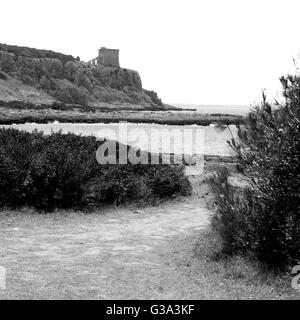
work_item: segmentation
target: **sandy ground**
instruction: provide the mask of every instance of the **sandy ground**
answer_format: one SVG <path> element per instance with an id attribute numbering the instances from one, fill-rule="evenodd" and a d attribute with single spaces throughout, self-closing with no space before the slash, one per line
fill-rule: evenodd
<path id="1" fill-rule="evenodd" d="M 209 217 L 211 213 L 206 206 L 211 196 L 205 186 L 199 187 L 199 177 L 190 178 L 195 191 L 193 196 L 167 202 L 155 207 L 147 207 L 143 209 L 112 207 L 90 214 L 76 212 L 62 212 L 40 215 L 25 209 L 21 212 L 5 211 L 0 212 L 0 266 L 6 268 L 6 289 L 0 288 L 0 299 L 290 299 L 299 299 L 299 295 L 291 290 L 290 279 L 282 281 L 265 280 L 260 277 L 255 269 L 241 258 L 232 259 L 228 261 L 216 261 L 211 257 L 217 246 L 214 239 L 209 236 Z"/>
<path id="2" fill-rule="evenodd" d="M 51 299 L 93 298 L 108 299 L 147 299 L 156 298 L 173 299 L 183 297 L 197 298 L 191 287 L 187 293 L 184 288 L 189 281 L 184 274 L 177 270 L 174 264 L 174 258 L 181 253 L 181 239 L 185 238 L 192 232 L 198 232 L 208 224 L 209 211 L 201 199 L 186 200 L 185 201 L 168 203 L 158 206 L 139 210 L 133 209 L 107 209 L 103 212 L 86 215 L 75 213 L 70 213 L 40 216 L 21 213 L 16 216 L 1 214 L 0 259 L 1 263 L 7 270 L 6 290 L 0 290 L 0 298 Z"/>

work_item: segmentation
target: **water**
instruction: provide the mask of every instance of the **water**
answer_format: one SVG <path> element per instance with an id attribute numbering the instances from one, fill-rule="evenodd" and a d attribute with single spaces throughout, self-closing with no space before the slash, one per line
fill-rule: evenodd
<path id="1" fill-rule="evenodd" d="M 244 105 L 207 105 L 187 104 L 171 104 L 171 105 L 185 109 L 196 109 L 197 112 L 205 114 L 215 114 L 213 113 L 225 114 L 240 115 L 244 116 L 250 111 L 251 107 L 252 106 Z"/>
<path id="2" fill-rule="evenodd" d="M 106 137 L 126 144 L 126 136 L 133 136 L 133 142 L 129 144 L 144 150 L 150 150 L 147 138 L 152 129 L 177 129 L 192 128 L 203 132 L 203 139 L 204 145 L 199 147 L 203 154 L 223 156 L 233 155 L 233 153 L 226 141 L 231 139 L 231 134 L 228 129 L 222 132 L 217 131 L 215 126 L 177 126 L 169 125 L 147 124 L 133 124 L 127 123 L 127 132 L 130 134 L 124 134 L 124 129 L 122 132 L 122 124 L 106 124 L 98 123 L 94 124 L 78 123 L 74 124 L 70 123 L 59 123 L 55 123 L 41 124 L 29 123 L 14 125 L 4 125 L 1 127 L 10 127 L 31 132 L 36 129 L 42 131 L 46 134 L 50 134 L 52 131 L 56 132 L 60 130 L 64 133 L 68 133 L 69 132 L 86 136 Z M 231 125 L 230 128 L 235 137 L 236 136 L 237 130 L 235 126 Z M 195 140 L 191 141 L 185 139 L 184 144 L 190 144 L 195 144 Z M 157 150 L 151 146 L 153 152 L 157 152 Z M 191 146 L 191 148 L 195 148 L 195 145 Z M 199 146 L 196 146 L 197 151 Z"/>

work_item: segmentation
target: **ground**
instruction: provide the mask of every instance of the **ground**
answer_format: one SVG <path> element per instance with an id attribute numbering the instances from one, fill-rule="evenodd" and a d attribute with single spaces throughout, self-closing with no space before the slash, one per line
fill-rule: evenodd
<path id="1" fill-rule="evenodd" d="M 98 110 L 94 112 L 85 111 L 81 108 L 74 109 L 70 106 L 66 106 L 66 110 L 52 109 L 46 106 L 38 108 L 32 108 L 29 106 L 20 106 L 19 108 L 10 106 L 4 106 L 0 99 L 0 124 L 4 124 L 41 123 L 45 123 L 57 121 L 64 123 L 118 123 L 124 121 L 131 123 L 151 123 L 175 125 L 189 125 L 196 124 L 206 126 L 210 124 L 217 123 L 237 124 L 244 122 L 243 117 L 238 115 L 214 114 L 202 114 L 197 112 L 185 111 L 180 111 L 143 110 L 141 106 L 129 104 L 115 105 L 107 103 L 102 103 Z M 35 92 L 30 96 L 35 99 Z"/>
<path id="2" fill-rule="evenodd" d="M 7 275 L 6 290 L 0 290 L 0 298 L 5 299 L 240 299 L 275 299 L 298 298 L 297 293 L 290 288 L 290 280 L 285 278 L 276 279 L 264 278 L 243 258 L 236 258 L 226 261 L 219 261 L 211 255 L 216 249 L 215 239 L 211 234 L 209 227 L 209 218 L 211 211 L 207 209 L 206 202 L 208 196 L 206 188 L 201 188 L 190 197 L 170 201 L 156 206 L 139 209 L 132 207 L 111 207 L 89 214 L 74 212 L 60 212 L 52 214 L 38 214 L 25 209 L 20 212 L 4 211 L 0 212 L 0 265 L 5 267 Z M 197 186 L 199 181 L 194 179 L 192 185 Z"/>

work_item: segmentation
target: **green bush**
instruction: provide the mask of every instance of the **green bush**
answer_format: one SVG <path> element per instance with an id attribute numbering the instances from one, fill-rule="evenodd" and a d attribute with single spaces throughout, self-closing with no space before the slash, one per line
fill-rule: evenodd
<path id="1" fill-rule="evenodd" d="M 98 207 L 104 204 L 115 203 L 119 204 L 130 201 L 141 200 L 147 201 L 152 199 L 165 198 L 178 194 L 184 195 L 189 193 L 190 186 L 181 166 L 153 165 L 100 165 L 96 160 L 96 151 L 102 142 L 97 141 L 95 137 L 85 137 L 72 134 L 53 133 L 49 135 L 44 135 L 37 131 L 30 133 L 13 129 L 2 129 L 0 131 L 0 207 L 14 207 L 31 206 L 41 210 L 51 211 L 57 208 L 66 208 L 83 209 L 93 207 Z"/>
<path id="2" fill-rule="evenodd" d="M 214 180 L 212 184 L 216 194 L 217 210 L 212 223 L 219 233 L 222 240 L 224 251 L 230 253 L 248 252 L 252 254 L 259 260 L 271 268 L 285 268 L 291 265 L 299 263 L 300 257 L 300 144 L 300 76 L 288 76 L 281 79 L 285 101 L 282 105 L 278 104 L 273 107 L 263 95 L 262 104 L 249 113 L 245 123 L 239 130 L 240 141 L 231 140 L 230 144 L 238 154 L 240 162 L 239 166 L 247 182 L 244 188 L 234 187 L 228 183 L 226 177 L 218 175 Z"/>

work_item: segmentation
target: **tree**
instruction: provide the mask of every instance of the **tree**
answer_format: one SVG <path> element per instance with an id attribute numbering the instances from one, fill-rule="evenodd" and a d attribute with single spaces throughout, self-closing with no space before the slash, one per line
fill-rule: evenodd
<path id="1" fill-rule="evenodd" d="M 247 180 L 247 187 L 238 190 L 227 183 L 220 184 L 220 180 L 212 182 L 217 193 L 217 212 L 212 223 L 220 234 L 223 244 L 224 250 L 231 253 L 240 252 L 251 252 L 257 258 L 271 267 L 282 268 L 298 263 L 300 256 L 300 130 L 300 76 L 289 76 L 280 78 L 283 88 L 284 103 L 269 103 L 264 94 L 261 104 L 253 109 L 248 115 L 245 122 L 239 129 L 239 141 L 233 138 L 229 143 L 238 155 L 240 168 Z"/>

